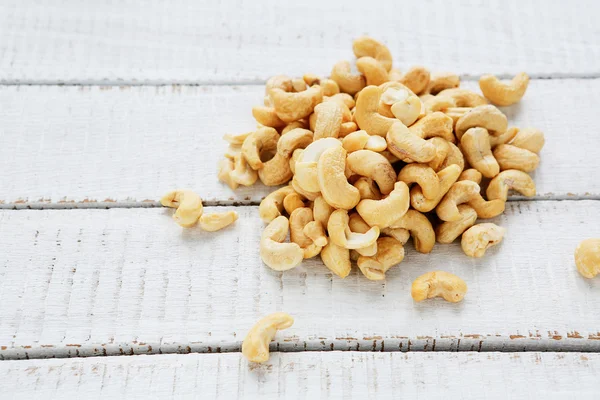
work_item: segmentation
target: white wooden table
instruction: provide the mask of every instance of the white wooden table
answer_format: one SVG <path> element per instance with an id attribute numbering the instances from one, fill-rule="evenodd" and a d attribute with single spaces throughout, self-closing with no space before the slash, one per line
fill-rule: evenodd
<path id="1" fill-rule="evenodd" d="M 580 239 L 600 236 L 600 129 L 597 122 L 600 103 L 600 30 L 597 25 L 598 3 L 593 0 L 547 1 L 398 2 L 317 1 L 303 2 L 263 1 L 199 2 L 194 0 L 101 2 L 4 0 L 0 2 L 0 384 L 2 398 L 254 398 L 260 395 L 284 398 L 494 398 L 598 398 L 600 367 L 600 279 L 584 280 L 574 268 L 573 251 Z M 416 253 L 409 244 L 405 261 L 382 282 L 370 282 L 354 272 L 342 282 L 316 260 L 283 274 L 264 268 L 257 253 L 261 225 L 256 206 L 269 189 L 259 185 L 234 192 L 216 180 L 216 163 L 225 147 L 220 136 L 252 129 L 251 106 L 260 102 L 265 79 L 281 72 L 295 77 L 309 71 L 326 76 L 335 61 L 352 58 L 351 39 L 365 33 L 388 43 L 400 70 L 419 63 L 433 70 L 459 72 L 466 87 L 476 89 L 478 75 L 488 72 L 507 77 L 524 69 L 533 79 L 521 104 L 504 109 L 513 125 L 539 127 L 547 137 L 535 177 L 538 193 L 531 201 L 512 197 L 505 214 L 495 220 L 509 230 L 503 243 L 479 260 L 465 258 L 458 244 L 437 246 L 429 256 Z M 213 210 L 235 208 L 241 215 L 236 225 L 217 234 L 179 228 L 156 202 L 165 191 L 179 187 L 194 188 Z M 278 334 L 269 363 L 250 367 L 239 353 L 242 337 L 257 318 L 273 311 L 287 311 L 296 318 L 295 326 Z M 464 302 L 457 305 L 435 300 L 416 305 L 410 298 L 410 284 L 416 276 L 436 268 L 458 273 L 470 286 Z"/>

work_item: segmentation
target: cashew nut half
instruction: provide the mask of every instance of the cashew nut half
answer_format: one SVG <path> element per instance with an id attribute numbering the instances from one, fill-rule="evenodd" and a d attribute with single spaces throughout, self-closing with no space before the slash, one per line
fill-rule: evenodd
<path id="1" fill-rule="evenodd" d="M 202 229 L 206 231 L 217 231 L 226 227 L 230 225 L 235 222 L 238 218 L 238 213 L 235 211 L 226 211 L 228 212 L 205 214 L 201 215 L 199 220 L 199 224 Z"/>
<path id="2" fill-rule="evenodd" d="M 581 275 L 589 279 L 593 278 L 600 273 L 600 239 L 587 239 L 583 241 L 576 247 L 575 254 L 575 260 L 576 266 Z"/>
<path id="3" fill-rule="evenodd" d="M 506 231 L 506 229 L 491 223 L 484 223 L 473 226 L 463 233 L 461 242 L 461 246 L 464 252 L 468 256 L 478 258 L 483 257 L 487 249 L 496 245 L 501 242 Z"/>
<path id="4" fill-rule="evenodd" d="M 492 75 L 482 75 L 479 81 L 479 85 L 483 95 L 493 103 L 500 106 L 508 106 L 519 102 L 525 93 L 529 82 L 529 77 L 524 71 L 514 76 L 510 83 L 503 83 L 496 77 Z"/>
<path id="5" fill-rule="evenodd" d="M 286 329 L 292 326 L 294 322 L 293 318 L 286 313 L 279 312 L 268 315 L 257 322 L 250 330 L 246 336 L 242 344 L 242 353 L 249 361 L 253 362 L 262 363 L 268 361 L 269 357 L 269 345 L 275 336 L 278 330 Z"/>
<path id="6" fill-rule="evenodd" d="M 380 237 L 377 241 L 377 253 L 373 256 L 360 256 L 357 261 L 357 265 L 365 277 L 370 280 L 383 280 L 385 277 L 385 273 L 393 266 L 398 264 L 403 261 L 405 253 L 404 252 L 403 244 L 397 240 L 391 237 Z"/>
<path id="7" fill-rule="evenodd" d="M 453 274 L 443 271 L 429 272 L 420 276 L 412 282 L 411 294 L 414 301 L 419 302 L 429 298 L 440 297 L 449 302 L 460 302 L 464 297 L 467 291 L 467 285 L 461 278 Z"/>
<path id="8" fill-rule="evenodd" d="M 341 105 L 334 101 L 327 102 L 324 102 L 317 105 L 314 110 L 314 114 L 316 118 L 314 132 L 314 140 L 330 137 L 337 138 L 343 121 L 343 110 Z"/>
<path id="9" fill-rule="evenodd" d="M 396 174 L 390 162 L 383 156 L 375 152 L 368 150 L 359 150 L 348 155 L 346 161 L 349 168 L 356 174 L 373 179 L 377 184 L 382 194 L 387 195 L 393 190 L 396 179 Z"/>
<path id="10" fill-rule="evenodd" d="M 436 227 L 436 238 L 439 243 L 447 244 L 451 243 L 462 234 L 467 229 L 474 225 L 478 216 L 476 211 L 469 205 L 462 204 L 457 207 L 461 216 L 460 220 L 444 222 Z"/>
<path id="11" fill-rule="evenodd" d="M 536 187 L 534 181 L 527 173 L 516 170 L 505 170 L 500 173 L 490 181 L 486 192 L 488 200 L 500 199 L 507 202 L 508 192 L 510 189 L 515 190 L 525 196 L 530 197 L 534 196 L 536 192 Z"/>
<path id="12" fill-rule="evenodd" d="M 323 138 L 315 141 L 307 146 L 296 163 L 294 181 L 304 190 L 310 192 L 318 193 L 320 189 L 318 181 L 317 165 L 324 151 L 330 148 L 337 147 L 341 147 L 341 142 L 334 138 Z"/>
<path id="13" fill-rule="evenodd" d="M 274 270 L 279 271 L 285 271 L 293 268 L 299 265 L 302 261 L 304 257 L 304 251 L 297 243 L 283 243 L 288 233 L 289 227 L 289 222 L 287 218 L 283 216 L 279 216 L 270 222 L 263 232 L 261 237 L 260 246 L 260 254 L 261 258 L 265 264 Z"/>
<path id="14" fill-rule="evenodd" d="M 386 71 L 390 71 L 392 64 L 392 57 L 388 47 L 373 38 L 366 36 L 361 36 L 353 41 L 353 51 L 356 57 L 359 58 L 368 56 L 376 59 L 383 66 Z"/>
<path id="15" fill-rule="evenodd" d="M 362 90 L 366 85 L 365 78 L 361 74 L 353 75 L 351 71 L 351 66 L 349 61 L 340 61 L 334 65 L 331 74 L 331 79 L 337 83 L 342 92 L 352 95 Z"/>
<path id="16" fill-rule="evenodd" d="M 331 207 L 349 210 L 355 207 L 360 202 L 360 194 L 357 189 L 348 182 L 345 175 L 346 159 L 346 151 L 342 148 L 340 142 L 340 146 L 329 148 L 322 153 L 318 161 L 317 170 L 318 182 L 321 193 L 324 198 Z M 303 153 L 306 154 L 307 150 Z"/>
<path id="17" fill-rule="evenodd" d="M 369 226 L 375 227 L 376 226 L 382 229 L 390 226 L 396 221 L 400 219 L 407 211 L 409 207 L 409 191 L 408 187 L 405 183 L 400 181 L 395 183 L 394 189 L 385 199 L 379 200 L 373 200 L 367 199 L 361 200 L 356 207 L 356 210 Z"/>
<path id="18" fill-rule="evenodd" d="M 431 224 L 427 217 L 419 212 L 411 209 L 406 212 L 401 218 L 393 222 L 391 226 L 392 229 L 400 228 L 407 229 L 413 238 L 415 249 L 422 253 L 428 253 L 432 251 L 435 243 L 435 233 Z"/>
<path id="19" fill-rule="evenodd" d="M 168 193 L 162 197 L 160 201 L 163 206 L 177 209 L 172 218 L 180 225 L 187 228 L 194 226 L 203 213 L 203 208 L 202 201 L 199 195 L 192 191 L 183 189 L 185 190 L 176 190 Z"/>

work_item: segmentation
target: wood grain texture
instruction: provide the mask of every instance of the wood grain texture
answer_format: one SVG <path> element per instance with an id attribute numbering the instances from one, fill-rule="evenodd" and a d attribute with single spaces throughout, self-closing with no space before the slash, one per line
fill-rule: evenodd
<path id="1" fill-rule="evenodd" d="M 508 230 L 503 244 L 490 250 L 483 259 L 471 259 L 462 254 L 459 243 L 436 246 L 430 255 L 419 254 L 408 244 L 404 262 L 389 271 L 386 282 L 370 282 L 355 270 L 344 281 L 332 275 L 317 258 L 283 274 L 269 269 L 259 261 L 259 237 L 263 226 L 256 207 L 238 207 L 240 218 L 235 225 L 216 233 L 205 233 L 197 229 L 183 230 L 171 220 L 168 209 L 40 210 L 0 210 L 0 239 L 5 250 L 0 255 L 0 357 L 6 359 L 154 353 L 221 352 L 237 351 L 248 329 L 262 316 L 277 311 L 289 312 L 297 321 L 272 344 L 272 349 L 286 351 L 321 350 L 376 350 L 575 351 L 600 351 L 600 317 L 596 311 L 600 296 L 600 279 L 583 279 L 574 267 L 573 251 L 582 238 L 600 237 L 600 201 L 563 201 L 510 202 L 504 215 L 493 220 Z M 441 269 L 460 275 L 470 287 L 464 302 L 455 305 L 439 299 L 414 304 L 410 296 L 410 284 L 424 272 Z M 205 213 L 216 210 L 207 206 Z"/>
<path id="2" fill-rule="evenodd" d="M 263 86 L 214 87 L 182 86 L 148 87 L 95 87 L 1 86 L 0 91 L 0 188 L 0 208 L 54 207 L 89 207 L 152 206 L 167 191 L 179 187 L 190 187 L 197 191 L 208 204 L 256 204 L 273 189 L 260 185 L 233 191 L 216 179 L 216 165 L 226 148 L 222 134 L 245 132 L 255 127 L 250 108 L 262 100 Z M 594 133 L 596 105 L 600 103 L 600 80 L 566 80 L 533 80 L 522 103 L 504 109 L 513 125 L 523 127 L 533 126 L 545 131 L 546 144 L 541 153 L 542 162 L 534 174 L 539 198 L 552 199 L 577 198 L 600 198 L 600 182 L 592 172 L 600 170 L 600 137 Z M 474 82 L 465 82 L 465 87 L 478 90 Z"/>
<path id="3" fill-rule="evenodd" d="M 334 399 L 361 399 L 402 398 L 435 400 L 440 399 L 554 399 L 576 398 L 584 400 L 597 398 L 598 376 L 600 372 L 600 355 L 585 353 L 486 353 L 389 353 L 319 352 L 315 353 L 273 353 L 269 362 L 261 365 L 248 363 L 240 354 L 204 354 L 114 357 L 62 360 L 7 361 L 0 363 L 0 390 L 13 395 L 12 399 L 102 399 L 111 398 L 150 399 L 214 398 L 225 399 L 241 398 L 254 399 L 263 397 L 285 399 L 311 398 Z"/>
<path id="4" fill-rule="evenodd" d="M 257 2 L 244 0 L 208 3 L 187 0 L 169 4 L 156 0 L 150 1 L 132 0 L 116 3 L 97 2 L 86 4 L 72 0 L 55 0 L 44 2 L 9 0 L 0 4 L 0 83 L 174 83 L 257 82 L 279 73 L 298 75 L 308 72 L 328 75 L 334 63 L 342 59 L 353 59 L 351 41 L 361 34 L 369 34 L 387 43 L 399 67 L 404 71 L 411 65 L 422 64 L 433 69 L 478 76 L 483 73 L 512 74 L 524 70 L 535 76 L 598 76 L 600 61 L 600 32 L 596 27 L 595 15 L 600 11 L 595 0 L 575 0 L 566 4 L 562 2 L 504 0 L 460 2 L 449 7 L 445 0 L 433 0 L 401 4 L 387 1 L 370 2 L 368 6 L 354 1 L 340 0 L 325 2 L 314 0 L 297 4 L 272 0 Z"/>

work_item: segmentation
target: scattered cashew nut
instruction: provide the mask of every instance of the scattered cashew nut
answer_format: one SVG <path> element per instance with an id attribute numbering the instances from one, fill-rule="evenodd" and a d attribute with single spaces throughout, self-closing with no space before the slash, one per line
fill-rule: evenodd
<path id="1" fill-rule="evenodd" d="M 600 273 L 600 239 L 596 238 L 597 239 L 587 239 L 583 241 L 576 247 L 575 254 L 575 260 L 576 266 L 581 275 L 582 275 L 586 278 L 591 279 Z"/>
<path id="2" fill-rule="evenodd" d="M 492 75 L 483 75 L 479 80 L 479 85 L 483 95 L 493 103 L 500 106 L 508 106 L 519 102 L 524 95 L 528 86 L 529 78 L 527 74 L 522 72 L 513 77 L 510 83 L 503 83 L 496 77 Z"/>
<path id="3" fill-rule="evenodd" d="M 180 226 L 188 228 L 193 226 L 197 223 L 203 212 L 203 208 L 202 201 L 199 195 L 192 191 L 183 189 L 172 191 L 163 196 L 160 201 L 162 205 L 166 207 L 177 208 L 176 212 L 174 213 L 173 218 Z"/>
<path id="4" fill-rule="evenodd" d="M 492 223 L 481 223 L 483 224 L 474 225 L 463 233 L 461 243 L 461 247 L 466 255 L 477 258 L 483 257 L 488 248 L 495 246 L 501 242 L 506 231 L 506 229 Z"/>
<path id="5" fill-rule="evenodd" d="M 429 298 L 440 297 L 449 302 L 460 302 L 464 297 L 467 291 L 467 285 L 461 278 L 453 274 L 443 271 L 429 272 L 420 276 L 413 281 L 411 291 L 411 295 L 414 301 L 419 302 Z"/>
<path id="6" fill-rule="evenodd" d="M 250 362 L 262 363 L 268 361 L 269 357 L 269 345 L 275 336 L 278 330 L 286 329 L 292 326 L 294 322 L 293 318 L 289 315 L 283 312 L 279 312 L 268 315 L 257 322 L 250 330 L 246 336 L 242 344 L 242 353 Z"/>

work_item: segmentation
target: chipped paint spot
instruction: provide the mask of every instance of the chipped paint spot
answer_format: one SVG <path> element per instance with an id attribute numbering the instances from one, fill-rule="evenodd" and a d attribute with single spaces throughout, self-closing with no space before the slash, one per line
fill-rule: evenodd
<path id="1" fill-rule="evenodd" d="M 574 331 L 570 333 L 567 333 L 567 337 L 570 338 L 582 339 L 583 337 L 576 331 Z"/>
<path id="2" fill-rule="evenodd" d="M 7 348 L 7 346 L 0 346 L 0 350 L 6 350 Z"/>
<path id="3" fill-rule="evenodd" d="M 580 359 L 584 361 L 588 361 L 589 359 L 587 356 L 583 355 L 582 356 L 581 354 Z"/>
<path id="4" fill-rule="evenodd" d="M 522 335 L 511 335 L 509 336 L 511 340 L 514 339 L 523 339 L 526 337 Z"/>
<path id="5" fill-rule="evenodd" d="M 79 348 L 83 346 L 80 344 L 66 344 L 67 347 L 77 347 Z M 95 348 L 94 351 L 97 351 Z"/>
<path id="6" fill-rule="evenodd" d="M 375 340 L 380 340 L 383 338 L 380 336 L 373 336 L 371 337 L 364 337 L 363 340 L 368 340 L 366 341 Z"/>
<path id="7" fill-rule="evenodd" d="M 465 334 L 464 337 L 467 338 L 472 338 L 477 339 L 482 338 L 482 335 L 476 334 Z"/>

